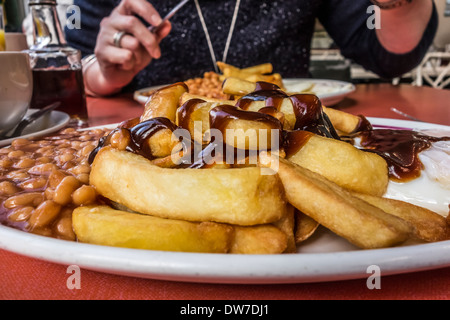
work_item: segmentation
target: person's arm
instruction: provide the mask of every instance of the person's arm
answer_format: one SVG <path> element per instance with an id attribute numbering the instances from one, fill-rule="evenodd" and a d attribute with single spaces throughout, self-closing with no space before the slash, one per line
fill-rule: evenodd
<path id="1" fill-rule="evenodd" d="M 150 32 L 142 21 L 155 26 L 159 24 L 162 20 L 159 14 L 151 4 L 145 0 L 123 0 L 109 13 L 103 16 L 97 16 L 102 11 L 97 2 L 85 3 L 87 14 L 91 13 L 87 9 L 92 11 L 90 22 L 97 23 L 97 28 L 91 28 L 90 37 L 94 32 L 98 32 L 95 43 L 95 48 L 91 49 L 95 54 L 95 58 L 83 68 L 83 73 L 86 91 L 90 94 L 104 96 L 116 93 L 133 80 L 134 76 L 145 67 L 154 59 L 158 59 L 161 55 L 159 45 L 162 39 L 169 34 L 171 27 L 168 22 L 156 33 Z M 84 39 L 75 39 L 84 35 L 80 33 L 73 32 L 69 37 L 69 43 L 79 42 L 83 44 Z M 124 32 L 124 35 L 117 44 L 114 40 L 118 32 Z"/>
<path id="2" fill-rule="evenodd" d="M 421 40 L 432 14 L 433 8 L 433 0 L 414 0 L 410 3 L 407 3 L 397 8 L 382 10 L 380 12 L 381 29 L 376 29 L 377 36 L 381 44 L 387 51 L 398 54 L 402 54 L 410 52 L 418 45 Z M 379 0 L 380 3 L 386 3 L 392 0 Z"/>
<path id="3" fill-rule="evenodd" d="M 420 63 L 432 42 L 437 28 L 438 17 L 432 0 L 416 0 L 394 9 L 380 9 L 379 30 L 369 22 L 374 12 L 367 9 L 373 4 L 368 0 L 351 1 L 347 0 L 328 0 L 321 11 L 319 18 L 322 23 L 341 51 L 344 56 L 353 60 L 367 69 L 373 71 L 383 78 L 393 78 L 401 75 L 411 70 Z M 385 2 L 389 0 L 378 0 Z"/>

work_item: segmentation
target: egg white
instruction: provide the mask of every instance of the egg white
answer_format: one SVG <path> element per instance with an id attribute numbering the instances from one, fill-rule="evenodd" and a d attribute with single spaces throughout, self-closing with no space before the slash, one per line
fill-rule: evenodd
<path id="1" fill-rule="evenodd" d="M 419 178 L 405 182 L 397 182 L 390 180 L 387 190 L 383 197 L 404 201 L 433 211 L 445 217 L 449 216 L 450 192 L 450 141 L 433 142 L 430 148 L 423 151 L 419 154 L 419 158 L 424 167 Z M 446 131 L 421 131 L 431 136 L 450 136 L 450 132 Z M 359 148 L 359 138 L 356 144 Z"/>

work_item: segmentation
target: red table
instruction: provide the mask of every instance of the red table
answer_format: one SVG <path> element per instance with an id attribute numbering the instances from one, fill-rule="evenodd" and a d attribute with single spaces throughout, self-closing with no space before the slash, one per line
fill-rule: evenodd
<path id="1" fill-rule="evenodd" d="M 68 289 L 67 280 L 71 273 L 67 273 L 67 266 L 51 263 L 9 252 L 0 249 L 0 299 L 142 299 L 169 300 L 212 299 L 254 300 L 265 299 L 269 300 L 318 299 L 441 299 L 446 300 L 450 298 L 450 266 L 441 269 L 381 277 L 381 289 L 367 289 L 366 279 L 319 283 L 262 285 L 198 284 L 144 279 L 114 275 L 81 269 L 81 289 Z M 382 117 L 409 120 L 393 112 L 389 108 L 394 107 L 424 121 L 439 124 L 450 125 L 449 108 L 450 90 L 437 90 L 426 87 L 412 87 L 407 85 L 393 86 L 389 84 L 358 85 L 356 91 L 335 107 L 350 113 L 361 114 L 371 117 Z M 143 106 L 135 102 L 127 95 L 107 99 L 89 98 L 88 102 L 90 122 L 91 126 L 108 124 L 139 116 L 143 110 Z"/>

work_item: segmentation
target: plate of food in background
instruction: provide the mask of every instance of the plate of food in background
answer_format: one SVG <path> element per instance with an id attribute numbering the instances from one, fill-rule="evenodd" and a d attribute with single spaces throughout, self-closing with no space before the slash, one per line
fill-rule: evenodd
<path id="1" fill-rule="evenodd" d="M 227 99 L 231 98 L 222 92 L 222 84 L 225 79 L 231 77 L 253 82 L 262 81 L 275 84 L 288 93 L 303 93 L 314 94 L 319 97 L 324 106 L 332 106 L 337 104 L 350 94 L 355 91 L 355 87 L 352 83 L 343 81 L 324 79 L 298 78 L 284 78 L 278 73 L 274 73 L 272 64 L 268 63 L 258 65 L 242 69 L 219 61 L 217 64 L 220 70 L 220 74 L 213 71 L 205 72 L 202 77 L 193 78 L 185 81 L 191 94 L 218 99 Z M 151 94 L 165 85 L 148 87 L 138 90 L 134 93 L 134 99 L 140 103 L 145 104 Z"/>

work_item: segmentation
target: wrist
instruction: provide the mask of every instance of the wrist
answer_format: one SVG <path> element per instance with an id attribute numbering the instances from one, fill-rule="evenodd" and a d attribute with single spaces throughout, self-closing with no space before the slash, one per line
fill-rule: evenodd
<path id="1" fill-rule="evenodd" d="M 95 54 L 90 54 L 92 55 L 87 56 L 82 59 L 82 68 L 84 84 L 85 91 L 87 95 L 93 96 L 97 96 L 92 90 L 88 81 L 88 71 L 97 61 Z"/>
<path id="2" fill-rule="evenodd" d="M 117 93 L 121 90 L 122 86 L 115 86 L 110 83 L 104 76 L 102 72 L 98 61 L 95 55 L 91 55 L 83 58 L 83 74 L 85 90 L 86 94 L 95 97 L 101 96 L 105 96 Z"/>

